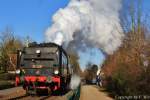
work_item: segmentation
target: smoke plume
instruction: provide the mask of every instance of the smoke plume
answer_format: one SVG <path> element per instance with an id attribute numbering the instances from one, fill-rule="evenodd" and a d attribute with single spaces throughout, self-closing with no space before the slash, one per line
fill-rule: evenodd
<path id="1" fill-rule="evenodd" d="M 76 47 L 81 48 L 87 47 L 91 47 L 100 48 L 104 52 L 108 54 L 112 54 L 121 44 L 124 35 L 123 34 L 122 29 L 120 24 L 119 13 L 120 9 L 121 11 L 121 0 L 71 0 L 66 8 L 62 9 L 60 9 L 54 14 L 53 18 L 53 22 L 52 26 L 47 29 L 45 34 L 47 42 L 54 42 L 60 45 L 64 44 L 62 45 L 68 46 L 70 42 Z"/>
<path id="2" fill-rule="evenodd" d="M 81 80 L 80 77 L 74 74 L 75 75 L 72 75 L 70 84 L 70 88 L 74 90 L 74 89 L 78 89 L 77 88 L 80 84 Z"/>

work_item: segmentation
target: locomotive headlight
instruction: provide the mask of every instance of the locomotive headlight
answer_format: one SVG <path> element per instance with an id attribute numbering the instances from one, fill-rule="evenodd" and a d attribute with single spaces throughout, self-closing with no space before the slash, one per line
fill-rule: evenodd
<path id="1" fill-rule="evenodd" d="M 18 70 L 20 69 L 16 70 L 16 74 L 20 74 L 20 70 Z"/>
<path id="2" fill-rule="evenodd" d="M 42 52 L 40 50 L 36 50 L 36 54 L 40 54 Z"/>
<path id="3" fill-rule="evenodd" d="M 59 74 L 59 70 L 54 70 L 54 74 L 57 75 Z"/>

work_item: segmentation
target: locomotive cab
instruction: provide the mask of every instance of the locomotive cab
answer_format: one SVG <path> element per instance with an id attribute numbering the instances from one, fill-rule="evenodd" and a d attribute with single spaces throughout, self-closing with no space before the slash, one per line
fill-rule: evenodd
<path id="1" fill-rule="evenodd" d="M 52 43 L 47 43 L 37 44 L 33 43 L 35 44 L 30 44 L 29 47 L 26 47 L 21 50 L 18 51 L 17 63 L 18 69 L 16 72 L 17 73 L 16 80 L 16 85 L 21 84 L 26 91 L 31 94 L 32 93 L 36 94 L 39 91 L 43 90 L 47 90 L 48 93 L 59 90 L 60 91 L 65 91 L 69 86 L 70 81 L 71 77 L 71 73 L 69 70 L 68 62 L 68 58 L 67 54 L 64 49 L 56 44 Z"/>

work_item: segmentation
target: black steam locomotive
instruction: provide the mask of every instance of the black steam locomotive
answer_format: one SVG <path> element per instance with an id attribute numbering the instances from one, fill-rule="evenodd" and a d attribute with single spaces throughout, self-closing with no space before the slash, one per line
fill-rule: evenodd
<path id="1" fill-rule="evenodd" d="M 60 91 L 64 91 L 67 89 L 68 89 L 70 83 L 72 71 L 68 63 L 69 63 L 68 56 L 64 49 L 60 46 L 54 43 L 43 43 L 39 44 L 35 43 L 31 43 L 27 46 L 29 47 L 25 47 L 21 50 L 18 50 L 17 58 L 17 62 L 18 70 L 16 70 L 16 87 L 18 84 L 22 84 L 23 88 L 26 90 L 27 94 L 35 94 L 40 91 L 42 90 L 46 90 L 48 94 L 58 90 Z"/>

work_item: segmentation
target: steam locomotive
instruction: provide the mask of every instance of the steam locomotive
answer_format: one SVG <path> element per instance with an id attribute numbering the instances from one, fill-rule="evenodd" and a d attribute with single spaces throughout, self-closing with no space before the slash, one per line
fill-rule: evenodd
<path id="1" fill-rule="evenodd" d="M 26 93 L 29 94 L 36 94 L 42 90 L 47 91 L 48 94 L 52 93 L 55 91 L 64 91 L 68 89 L 69 87 L 70 82 L 72 73 L 72 70 L 69 65 L 69 61 L 68 56 L 64 49 L 60 46 L 54 43 L 44 43 L 38 44 L 34 42 L 29 44 L 28 47 L 24 47 L 22 50 L 18 50 L 17 57 L 17 65 L 18 69 L 16 71 L 16 86 L 19 86 L 17 85 L 22 84 L 24 90 L 26 90 Z"/>

